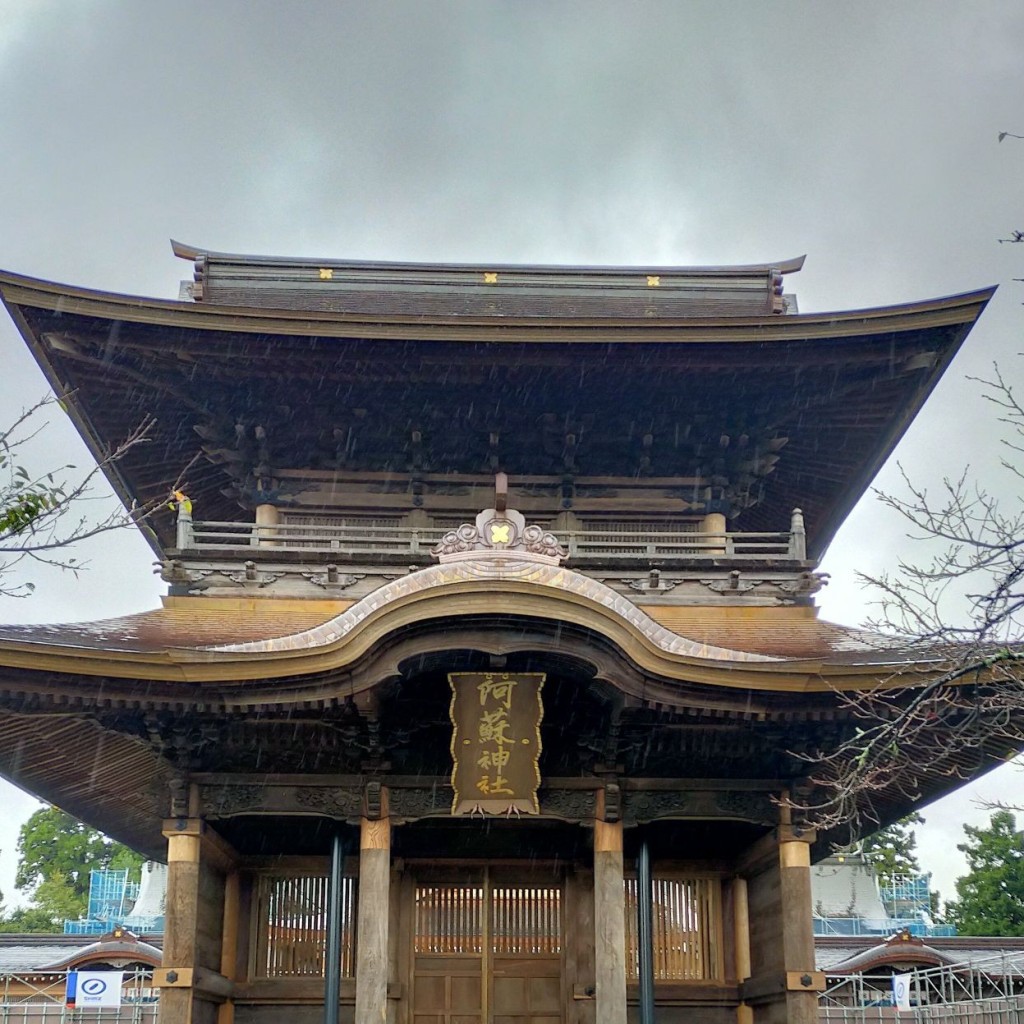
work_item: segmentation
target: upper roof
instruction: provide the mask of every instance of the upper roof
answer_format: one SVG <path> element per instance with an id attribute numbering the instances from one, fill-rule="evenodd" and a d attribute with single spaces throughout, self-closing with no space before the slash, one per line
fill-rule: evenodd
<path id="1" fill-rule="evenodd" d="M 756 315 L 786 313 L 788 304 L 782 292 L 783 274 L 801 270 L 804 257 L 769 264 L 703 267 L 599 267 L 526 265 L 434 264 L 261 256 L 220 253 L 172 242 L 175 255 L 194 261 L 194 280 L 188 292 L 196 302 L 265 308 L 314 310 L 379 315 L 397 314 L 543 318 L 604 317 L 643 318 L 673 316 Z"/>
<path id="2" fill-rule="evenodd" d="M 774 531 L 784 527 L 794 506 L 804 509 L 810 558 L 821 553 L 915 415 L 991 296 L 993 288 L 916 304 L 825 314 L 739 314 L 704 305 L 699 316 L 656 301 L 649 309 L 600 297 L 636 289 L 621 282 L 632 273 L 644 297 L 676 294 L 703 280 L 711 292 L 760 275 L 764 286 L 779 268 L 520 268 L 522 272 L 436 265 L 335 263 L 229 257 L 178 248 L 202 260 L 203 302 L 173 302 L 110 294 L 0 273 L 0 294 L 44 371 L 95 453 L 107 451 L 145 420 L 154 419 L 149 444 L 135 448 L 109 470 L 115 488 L 126 503 L 161 503 L 187 466 L 186 488 L 201 520 L 235 520 L 265 498 L 264 485 L 243 482 L 262 473 L 279 481 L 293 471 L 385 473 L 390 481 L 415 472 L 440 479 L 502 469 L 513 478 L 647 479 L 667 489 L 684 513 L 714 487 L 738 530 Z M 233 259 L 255 283 L 251 292 L 230 293 L 247 305 L 224 305 L 214 297 Z M 288 309 L 258 304 L 286 302 L 277 288 L 263 293 L 264 276 L 285 273 L 304 276 Z M 357 279 L 370 305 L 341 310 L 335 299 Z M 174 547 L 174 525 L 170 516 L 153 522 L 158 550 Z M 410 299 L 413 280 L 430 279 L 431 299 Z M 584 305 L 574 304 L 569 282 L 577 282 Z M 494 302 L 465 298 L 496 289 Z M 251 460 L 251 472 L 238 473 L 239 458 Z"/>

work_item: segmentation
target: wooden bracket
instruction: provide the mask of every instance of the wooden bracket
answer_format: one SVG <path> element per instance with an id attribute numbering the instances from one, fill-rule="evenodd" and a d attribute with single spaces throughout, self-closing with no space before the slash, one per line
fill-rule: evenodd
<path id="1" fill-rule="evenodd" d="M 156 988 L 193 989 L 217 1000 L 229 999 L 233 996 L 235 987 L 233 982 L 216 972 L 194 967 L 161 967 L 154 970 L 152 984 Z"/>

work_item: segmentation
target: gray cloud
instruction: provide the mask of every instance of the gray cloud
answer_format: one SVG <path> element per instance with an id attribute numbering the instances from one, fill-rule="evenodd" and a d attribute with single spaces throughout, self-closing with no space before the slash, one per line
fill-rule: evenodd
<path id="1" fill-rule="evenodd" d="M 1 195 L 0 263 L 15 271 L 113 290 L 173 297 L 190 268 L 170 256 L 167 237 L 231 251 L 403 259 L 671 264 L 750 262 L 810 253 L 806 270 L 791 281 L 806 311 L 915 300 L 1024 276 L 1024 250 L 995 242 L 1019 221 L 1024 143 L 995 143 L 999 129 L 1024 129 L 1024 8 L 1017 2 L 789 3 L 462 2 L 349 4 L 317 0 L 292 5 L 260 0 L 148 4 L 114 0 L 25 4 L 0 0 Z M 898 453 L 920 478 L 937 479 L 970 460 L 984 474 L 994 465 L 992 427 L 962 376 L 1000 359 L 1019 380 L 1020 285 L 1005 286 Z M 135 610 L 157 599 L 148 549 L 132 541 L 129 566 L 114 572 L 120 544 L 96 547 L 93 571 L 81 581 L 44 576 L 39 598 L 17 605 L 0 601 L 0 619 L 65 619 Z M 902 543 L 899 527 L 866 500 L 852 517 L 825 565 L 836 575 L 825 601 L 827 615 L 856 620 L 863 612 L 852 571 L 892 562 Z M 45 387 L 9 322 L 0 322 L 0 409 L 14 410 Z M 58 423 L 46 454 L 83 458 L 80 444 Z"/>

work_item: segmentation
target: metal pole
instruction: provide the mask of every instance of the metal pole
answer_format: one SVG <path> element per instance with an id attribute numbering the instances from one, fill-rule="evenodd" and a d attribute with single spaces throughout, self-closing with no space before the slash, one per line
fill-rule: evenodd
<path id="1" fill-rule="evenodd" d="M 653 891 L 648 842 L 642 841 L 640 848 L 637 869 L 637 891 L 639 982 L 639 1016 L 640 1024 L 654 1024 L 655 1018 L 654 987 L 653 914 Z"/>
<path id="2" fill-rule="evenodd" d="M 343 847 L 340 833 L 336 833 L 332 840 L 331 858 L 328 890 L 327 929 L 325 959 L 324 1024 L 338 1024 L 340 1004 L 342 915 L 343 877 Z"/>

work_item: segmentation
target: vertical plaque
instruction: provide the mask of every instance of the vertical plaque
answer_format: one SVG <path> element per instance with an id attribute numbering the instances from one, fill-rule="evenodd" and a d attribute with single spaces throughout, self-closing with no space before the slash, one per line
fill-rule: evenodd
<path id="1" fill-rule="evenodd" d="M 541 749 L 540 725 L 543 715 L 541 693 L 545 677 L 544 673 L 451 673 L 448 677 L 452 692 L 450 715 L 453 727 L 451 750 L 453 760 L 452 781 L 454 792 L 452 815 L 479 813 L 490 814 L 539 813 L 537 791 L 540 783 L 539 760 Z"/>

